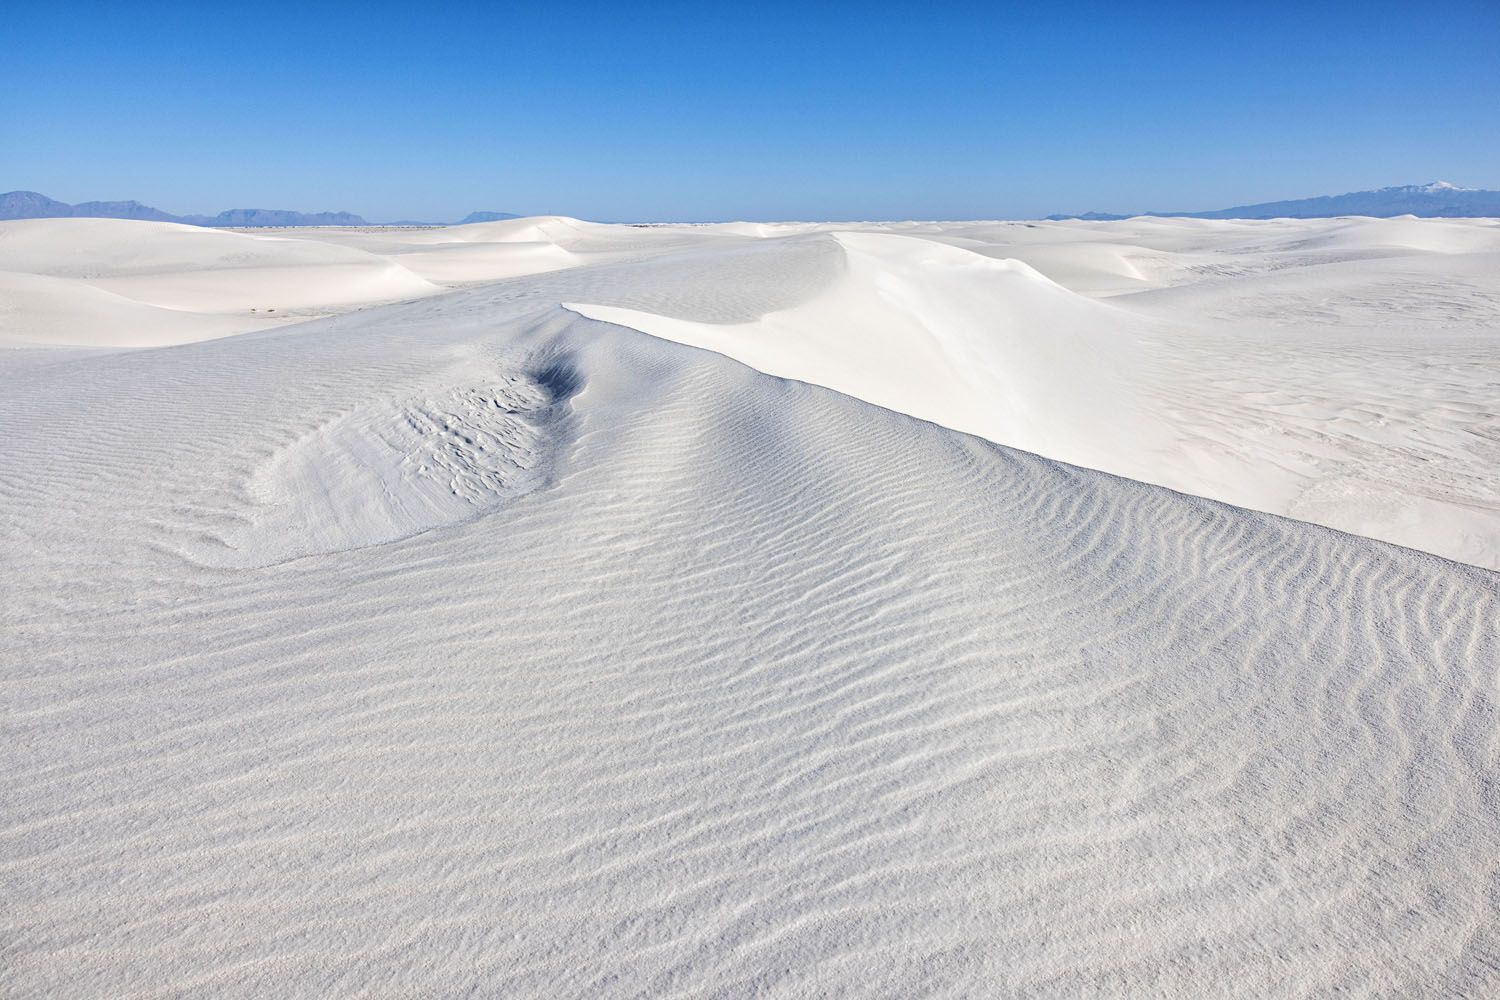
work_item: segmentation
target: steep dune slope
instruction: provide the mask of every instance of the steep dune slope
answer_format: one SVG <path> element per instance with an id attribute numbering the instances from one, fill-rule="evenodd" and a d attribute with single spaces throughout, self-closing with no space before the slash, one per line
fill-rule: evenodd
<path id="1" fill-rule="evenodd" d="M 766 239 L 746 271 L 799 275 L 795 255 L 810 240 L 837 241 L 844 268 L 795 305 L 738 321 L 622 306 L 599 298 L 568 300 L 578 313 L 726 354 L 772 374 L 824 385 L 886 407 L 1065 461 L 1268 512 L 1284 514 L 1500 569 L 1500 496 L 1493 477 L 1500 420 L 1496 353 L 1500 313 L 1499 254 L 1469 251 L 1495 236 L 1478 224 L 1427 233 L 1402 220 L 1335 221 L 1314 232 L 1200 222 L 1186 226 L 1184 259 L 1134 246 L 1112 258 L 1073 236 L 1040 256 L 1030 244 L 1018 247 L 1057 273 L 1095 291 L 1108 267 L 1135 268 L 1137 292 L 1119 290 L 1098 301 L 1059 285 L 1021 262 L 994 259 L 1013 245 L 984 243 L 979 237 L 1011 239 L 1029 227 L 957 225 L 923 237 L 862 232 Z M 1225 245 L 1212 254 L 1199 244 L 1201 226 L 1215 229 Z M 1168 229 L 1165 219 L 1127 232 L 1138 240 Z M 1081 248 L 1081 264 L 1070 269 L 1061 262 Z"/>
<path id="2" fill-rule="evenodd" d="M 599 995 L 1485 995 L 1500 987 L 1500 821 L 1493 787 L 1500 737 L 1492 664 L 1500 659 L 1497 576 L 1407 550 L 1063 465 L 559 309 L 582 291 L 624 307 L 705 316 L 718 273 L 744 273 L 743 260 L 655 262 L 653 274 L 695 267 L 707 286 L 652 293 L 639 266 L 570 272 L 208 343 L 59 362 L 0 378 L 0 553 L 4 559 L 0 881 L 7 990 L 24 996 Z M 798 249 L 818 288 L 843 279 L 817 239 Z M 1023 269 L 980 263 L 1030 291 L 1059 295 Z M 340 521 L 350 492 L 378 502 L 371 517 Z M 424 463 L 451 478 L 448 497 L 411 469 Z M 334 471 L 322 492 L 297 485 L 313 470 Z"/>
<path id="3" fill-rule="evenodd" d="M 1137 419 L 1144 321 L 1068 291 L 1021 262 L 992 259 L 961 249 L 907 236 L 844 233 L 834 237 L 845 253 L 845 272 L 811 301 L 740 324 L 701 323 L 611 306 L 569 303 L 568 308 L 592 318 L 624 325 L 670 340 L 718 351 L 766 372 L 826 386 L 891 409 L 1077 464 L 1110 468 L 1122 454 L 1155 450 L 1168 440 L 1163 429 Z M 1131 466 L 1137 477 L 1148 467 Z"/>

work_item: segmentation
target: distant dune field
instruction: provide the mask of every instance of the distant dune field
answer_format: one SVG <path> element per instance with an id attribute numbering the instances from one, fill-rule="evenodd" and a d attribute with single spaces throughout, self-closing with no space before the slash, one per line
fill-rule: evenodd
<path id="1" fill-rule="evenodd" d="M 612 226 L 546 216 L 440 229 L 211 230 L 158 222 L 52 218 L 0 223 L 0 709 L 7 749 L 0 759 L 0 992 L 8 996 L 907 996 L 1494 995 L 1500 992 L 1500 477 L 1500 223 L 1486 218 Z"/>

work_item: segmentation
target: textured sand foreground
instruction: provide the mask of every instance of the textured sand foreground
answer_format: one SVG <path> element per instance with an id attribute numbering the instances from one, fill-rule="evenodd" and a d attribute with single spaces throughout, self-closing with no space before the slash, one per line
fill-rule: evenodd
<path id="1" fill-rule="evenodd" d="M 1276 995 L 1489 996 L 1500 990 L 1500 585 L 1494 493 L 1497 234 L 1494 222 L 1132 223 L 1053 225 L 605 227 L 548 218 L 435 232 L 303 232 L 179 253 L 177 226 L 110 224 L 113 258 L 68 227 L 0 228 L 5 337 L 37 346 L 0 352 L 0 649 L 5 749 L 0 767 L 0 992 L 7 996 Z M 141 308 L 177 316 L 176 347 L 100 347 L 160 341 Z M 289 325 L 265 308 L 340 314 Z"/>

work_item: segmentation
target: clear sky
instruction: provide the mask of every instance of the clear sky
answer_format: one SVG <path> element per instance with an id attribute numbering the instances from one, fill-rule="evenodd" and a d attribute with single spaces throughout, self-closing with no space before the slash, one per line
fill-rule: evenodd
<path id="1" fill-rule="evenodd" d="M 135 198 L 179 214 L 245 207 L 354 211 L 372 220 L 455 218 L 475 209 L 564 214 L 603 220 L 1028 217 L 1060 211 L 1193 210 L 1439 179 L 1500 189 L 1500 0 L 1390 4 L 1185 2 L 1080 4 L 838 3 L 422 3 L 60 3 L 10 4 L 0 18 L 0 190 L 33 189 L 66 201 Z"/>

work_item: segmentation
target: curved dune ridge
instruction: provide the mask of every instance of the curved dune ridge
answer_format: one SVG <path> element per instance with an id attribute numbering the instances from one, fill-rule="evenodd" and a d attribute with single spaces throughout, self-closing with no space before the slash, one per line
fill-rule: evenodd
<path id="1" fill-rule="evenodd" d="M 1295 498 L 1315 518 L 1401 526 L 1429 547 L 1493 552 L 1493 287 L 1492 250 L 1339 251 L 1298 246 L 1326 223 L 935 224 L 642 229 L 547 221 L 502 230 L 571 254 L 574 265 L 211 340 L 187 311 L 175 347 L 131 350 L 109 337 L 116 292 L 72 301 L 88 350 L 0 351 L 0 895 L 0 993 L 71 998 L 330 996 L 1489 996 L 1500 992 L 1500 573 L 1058 460 L 1123 461 L 1234 488 L 1267 507 Z M 321 261 L 337 240 L 388 264 L 407 236 L 374 230 L 288 235 Z M 1071 288 L 1061 245 L 1095 247 L 1075 276 L 1099 281 L 1111 238 L 1143 289 Z M 34 258 L 30 297 L 4 323 L 35 324 L 52 282 L 92 281 Z M 987 438 L 1029 434 L 1023 451 Z"/>

